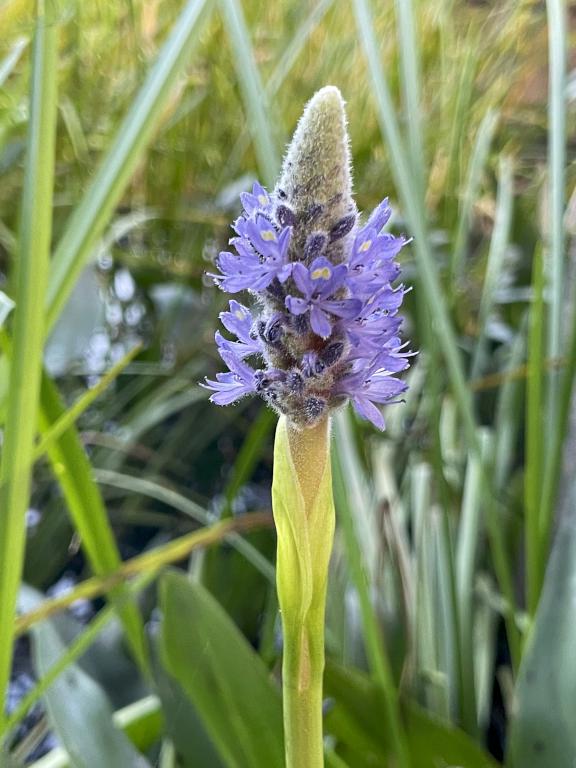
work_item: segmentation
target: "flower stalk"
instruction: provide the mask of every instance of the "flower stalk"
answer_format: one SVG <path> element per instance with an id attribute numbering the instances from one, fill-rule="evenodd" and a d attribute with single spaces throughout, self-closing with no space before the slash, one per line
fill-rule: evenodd
<path id="1" fill-rule="evenodd" d="M 276 434 L 272 492 L 274 517 L 278 533 L 277 562 L 277 585 L 284 640 L 283 671 L 283 692 L 286 762 L 287 768 L 302 766 L 321 768 L 323 764 L 322 687 L 324 664 L 324 622 L 329 560 L 332 547 L 335 520 L 329 448 L 329 424 L 327 418 L 311 429 L 297 430 L 283 416 L 279 421 Z"/>

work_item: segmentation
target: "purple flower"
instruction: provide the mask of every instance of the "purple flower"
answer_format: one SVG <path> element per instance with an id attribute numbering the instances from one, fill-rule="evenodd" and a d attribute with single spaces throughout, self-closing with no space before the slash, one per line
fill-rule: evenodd
<path id="1" fill-rule="evenodd" d="M 357 371 L 351 373 L 340 380 L 336 388 L 336 393 L 348 396 L 351 400 L 355 411 L 362 417 L 370 421 L 377 427 L 382 430 L 386 427 L 382 414 L 374 403 L 385 404 L 397 401 L 398 396 L 407 390 L 407 385 L 400 380 L 391 376 L 389 371 L 381 367 L 377 363 L 368 368 L 359 365 Z"/>
<path id="2" fill-rule="evenodd" d="M 224 338 L 218 330 L 215 337 L 219 350 L 226 351 L 243 360 L 245 357 L 262 353 L 262 342 L 257 338 L 253 338 L 252 331 L 254 321 L 250 310 L 235 300 L 229 302 L 230 311 L 220 313 L 220 319 L 225 328 L 237 337 L 238 341 L 230 341 Z"/>
<path id="3" fill-rule="evenodd" d="M 266 213 L 272 209 L 273 201 L 264 188 L 258 183 L 258 182 L 254 182 L 252 193 L 241 193 L 241 200 L 245 213 L 249 216 L 252 214 L 260 211 Z"/>
<path id="4" fill-rule="evenodd" d="M 221 405 L 228 405 L 235 402 L 246 395 L 256 393 L 256 372 L 236 355 L 232 351 L 220 350 L 221 357 L 229 368 L 229 372 L 216 374 L 216 381 L 207 378 L 203 386 L 208 389 L 214 390 L 214 394 L 209 398 L 211 402 Z"/>
<path id="5" fill-rule="evenodd" d="M 295 297 L 290 295 L 286 297 L 285 305 L 292 314 L 298 316 L 310 311 L 310 324 L 314 333 L 325 339 L 330 336 L 332 329 L 331 315 L 352 320 L 360 311 L 363 305 L 360 300 L 353 298 L 334 299 L 335 294 L 343 287 L 348 270 L 346 265 L 342 264 L 334 266 L 326 257 L 319 257 L 313 261 L 309 268 L 301 263 L 293 264 L 292 279 L 304 298 Z"/>
<path id="6" fill-rule="evenodd" d="M 233 224 L 235 235 L 230 241 L 236 252 L 222 252 L 217 260 L 218 274 L 212 275 L 219 287 L 230 294 L 246 290 L 256 297 L 255 313 L 233 299 L 219 318 L 234 340 L 216 333 L 218 352 L 230 370 L 204 382 L 213 402 L 224 406 L 254 392 L 299 427 L 311 427 L 349 399 L 358 415 L 384 430 L 380 405 L 396 402 L 407 386 L 395 375 L 408 368 L 411 354 L 402 340 L 400 310 L 406 290 L 402 285 L 394 286 L 401 270 L 395 259 L 408 241 L 383 230 L 392 215 L 387 199 L 380 203 L 361 226 L 352 196 L 348 148 L 342 100 L 335 88 L 322 89 L 308 106 L 289 149 L 279 183 L 271 194 L 256 182 L 251 193 L 242 194 L 243 213 Z M 330 114 L 330 128 L 325 136 L 322 126 L 327 126 L 325 110 Z M 255 359 L 255 369 L 246 363 L 247 358 Z"/>
<path id="7" fill-rule="evenodd" d="M 286 261 L 291 237 L 291 227 L 285 227 L 279 233 L 274 225 L 257 210 L 254 218 L 237 220 L 235 228 L 240 236 L 231 239 L 230 243 L 235 246 L 237 253 L 222 252 L 216 261 L 221 274 L 212 276 L 221 289 L 229 293 L 236 293 L 243 290 L 258 292 L 267 288 L 275 278 L 285 282 L 290 273 L 291 265 Z"/>

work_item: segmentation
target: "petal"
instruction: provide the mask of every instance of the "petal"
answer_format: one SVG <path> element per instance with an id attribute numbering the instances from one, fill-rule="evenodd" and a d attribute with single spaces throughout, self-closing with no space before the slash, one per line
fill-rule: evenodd
<path id="1" fill-rule="evenodd" d="M 296 315 L 302 315 L 308 310 L 309 306 L 309 302 L 303 299 L 295 297 L 288 295 L 285 300 L 285 305 L 291 314 Z"/>
<path id="2" fill-rule="evenodd" d="M 204 383 L 199 383 L 203 388 L 214 391 L 209 400 L 217 405 L 228 405 L 249 394 L 255 390 L 240 381 L 231 373 L 218 373 L 215 381 L 206 378 Z"/>
<path id="3" fill-rule="evenodd" d="M 344 283 L 348 273 L 348 268 L 344 263 L 331 267 L 331 273 L 323 285 L 319 286 L 320 290 L 320 294 L 322 298 L 328 298 L 336 292 Z"/>
<path id="4" fill-rule="evenodd" d="M 332 331 L 332 326 L 329 319 L 324 311 L 317 305 L 313 304 L 310 313 L 310 323 L 313 331 L 319 336 L 323 338 L 328 338 Z"/>
<path id="5" fill-rule="evenodd" d="M 327 268 L 331 273 L 334 267 L 331 261 L 324 256 L 319 256 L 313 260 L 313 261 L 310 265 L 310 272 L 321 271 Z"/>
<path id="6" fill-rule="evenodd" d="M 290 244 L 292 233 L 292 226 L 287 226 L 283 228 L 278 237 L 278 243 L 279 247 L 280 255 L 284 258 L 288 250 Z"/>
<path id="7" fill-rule="evenodd" d="M 379 429 L 383 431 L 385 428 L 385 422 L 381 413 L 377 407 L 366 398 L 362 397 L 355 397 L 352 402 L 355 411 L 363 418 L 369 421 Z"/>
<path id="8" fill-rule="evenodd" d="M 294 264 L 288 263 L 281 268 L 277 274 L 277 277 L 280 282 L 283 283 L 291 277 L 293 270 Z"/>
<path id="9" fill-rule="evenodd" d="M 239 387 L 221 390 L 213 393 L 210 397 L 210 402 L 223 406 L 233 404 L 251 392 L 240 386 Z"/>
<path id="10" fill-rule="evenodd" d="M 256 181 L 253 186 L 252 193 L 245 192 L 240 195 L 244 209 L 248 215 L 253 214 L 256 210 L 269 208 L 271 204 L 271 200 L 265 189 Z"/>
<path id="11" fill-rule="evenodd" d="M 332 301 L 324 301 L 321 306 L 326 311 L 339 317 L 347 319 L 353 319 L 359 314 L 362 308 L 362 302 L 358 299 L 342 299 L 344 300 Z"/>
<path id="12" fill-rule="evenodd" d="M 385 403 L 403 393 L 407 389 L 407 385 L 399 379 L 388 375 L 386 371 L 378 371 L 365 383 L 364 391 L 367 397 L 376 402 Z"/>
<path id="13" fill-rule="evenodd" d="M 292 277 L 299 291 L 306 296 L 310 296 L 312 291 L 312 287 L 309 275 L 309 272 L 306 266 L 300 262 L 295 262 L 292 267 Z"/>
<path id="14" fill-rule="evenodd" d="M 249 334 L 253 323 L 253 319 L 250 310 L 235 300 L 231 300 L 229 304 L 229 311 L 220 313 L 219 317 L 222 323 L 227 330 L 234 334 L 240 339 L 246 342 L 250 339 Z"/>
<path id="15" fill-rule="evenodd" d="M 374 228 L 379 233 L 389 220 L 391 215 L 391 207 L 390 209 L 388 198 L 385 198 L 374 210 L 371 214 L 367 222 L 366 227 Z"/>

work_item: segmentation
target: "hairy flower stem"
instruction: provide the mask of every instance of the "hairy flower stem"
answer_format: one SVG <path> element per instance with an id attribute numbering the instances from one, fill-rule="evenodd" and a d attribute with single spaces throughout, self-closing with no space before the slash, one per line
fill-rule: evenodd
<path id="1" fill-rule="evenodd" d="M 320 768 L 324 765 L 322 729 L 322 682 L 324 666 L 324 624 L 328 567 L 334 532 L 334 512 L 329 447 L 329 421 L 325 419 L 312 429 L 297 430 L 281 417 L 276 435 L 273 491 L 273 506 L 278 535 L 277 574 L 278 594 L 282 618 L 284 645 L 283 670 L 283 692 L 286 762 L 287 768 Z"/>
<path id="2" fill-rule="evenodd" d="M 322 681 L 324 664 L 323 633 L 324 605 L 317 605 L 316 616 L 310 616 L 310 620 L 300 626 L 287 627 L 284 622 L 283 695 L 286 760 L 286 768 L 294 768 L 305 765 L 311 768 L 320 768 L 324 765 L 323 754 L 322 697 Z"/>

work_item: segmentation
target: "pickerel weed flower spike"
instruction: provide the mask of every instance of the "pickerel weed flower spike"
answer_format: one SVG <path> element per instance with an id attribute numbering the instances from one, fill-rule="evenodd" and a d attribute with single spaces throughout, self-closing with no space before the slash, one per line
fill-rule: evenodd
<path id="1" fill-rule="evenodd" d="M 237 253 L 222 252 L 217 261 L 219 273 L 212 276 L 220 287 L 231 294 L 249 290 L 256 298 L 258 316 L 236 301 L 230 301 L 230 311 L 220 314 L 224 326 L 238 341 L 216 334 L 218 349 L 230 371 L 216 376 L 216 381 L 207 380 L 205 386 L 214 391 L 211 400 L 219 405 L 231 404 L 247 394 L 257 393 L 297 426 L 313 426 L 331 410 L 349 400 L 360 415 L 382 429 L 385 423 L 376 404 L 394 402 L 407 386 L 393 375 L 407 368 L 409 355 L 399 336 L 401 318 L 398 314 L 405 292 L 404 286 L 392 287 L 400 271 L 395 259 L 407 240 L 382 231 L 392 213 L 385 199 L 360 226 L 351 192 L 348 143 L 341 98 L 335 87 L 322 89 L 308 105 L 286 157 L 281 179 L 272 195 L 256 182 L 251 193 L 242 194 L 243 213 L 233 225 L 237 236 L 230 240 Z M 310 136 L 315 136 L 316 144 L 311 147 Z"/>
<path id="2" fill-rule="evenodd" d="M 221 253 L 216 261 L 218 272 L 212 275 L 219 288 L 231 294 L 248 291 L 254 296 L 255 313 L 233 299 L 229 311 L 220 314 L 224 327 L 237 341 L 216 333 L 218 351 L 230 370 L 205 383 L 213 392 L 210 400 L 222 406 L 255 392 L 297 427 L 313 427 L 333 409 L 350 400 L 358 414 L 383 430 L 385 422 L 377 406 L 396 401 L 407 387 L 396 375 L 408 367 L 410 354 L 400 339 L 401 318 L 398 313 L 406 291 L 402 285 L 394 286 L 400 271 L 395 259 L 408 240 L 382 231 L 392 214 L 386 199 L 361 224 L 351 192 L 350 157 L 342 98 L 335 87 L 325 87 L 308 104 L 287 153 L 278 185 L 270 194 L 257 182 L 250 193 L 241 194 L 243 213 L 234 224 L 233 251 Z"/>
<path id="3" fill-rule="evenodd" d="M 220 317 L 226 333 L 216 332 L 218 351 L 228 370 L 205 382 L 214 403 L 225 405 L 256 392 L 281 414 L 276 431 L 272 493 L 272 504 L 277 533 L 276 579 L 283 632 L 282 688 L 286 768 L 324 768 L 322 693 L 326 588 L 335 521 L 330 458 L 330 410 L 350 401 L 358 414 L 383 430 L 385 422 L 378 406 L 396 401 L 407 387 L 396 375 L 408 367 L 410 355 L 400 337 L 402 319 L 399 312 L 406 290 L 396 283 L 400 271 L 395 259 L 407 240 L 383 231 L 392 213 L 386 199 L 361 223 L 351 192 L 350 159 L 343 101 L 337 88 L 327 87 L 318 92 L 307 105 L 287 152 L 279 182 L 270 194 L 259 183 L 241 197 L 244 212 L 233 224 L 232 250 L 219 254 L 213 279 L 221 289 L 233 295 L 247 290 L 254 298 L 250 309 L 234 298 Z"/>

